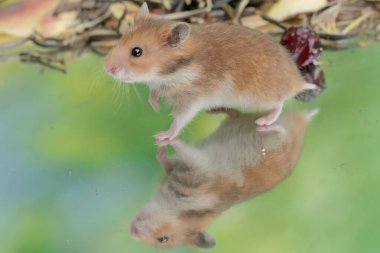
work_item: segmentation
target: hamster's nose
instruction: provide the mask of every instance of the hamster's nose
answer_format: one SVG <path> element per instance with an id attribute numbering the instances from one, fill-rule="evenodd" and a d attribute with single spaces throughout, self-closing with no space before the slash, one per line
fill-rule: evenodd
<path id="1" fill-rule="evenodd" d="M 106 63 L 105 61 L 104 67 L 107 73 L 112 74 L 110 75 L 114 75 L 116 72 L 116 67 L 108 61 Z"/>
<path id="2" fill-rule="evenodd" d="M 131 226 L 130 232 L 132 237 L 132 238 L 137 239 L 139 235 L 139 231 L 136 225 L 136 222 L 133 222 Z"/>

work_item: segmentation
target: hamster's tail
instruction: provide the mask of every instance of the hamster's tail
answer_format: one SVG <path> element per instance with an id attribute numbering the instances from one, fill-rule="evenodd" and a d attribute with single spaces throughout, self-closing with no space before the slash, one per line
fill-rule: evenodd
<path id="1" fill-rule="evenodd" d="M 310 102 L 317 98 L 325 88 L 325 85 L 320 86 L 316 84 L 305 82 L 304 85 L 303 90 L 295 96 L 295 99 L 306 102 Z"/>

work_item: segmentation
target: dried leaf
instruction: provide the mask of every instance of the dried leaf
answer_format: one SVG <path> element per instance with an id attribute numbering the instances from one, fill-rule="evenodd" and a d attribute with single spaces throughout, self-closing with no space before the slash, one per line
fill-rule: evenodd
<path id="1" fill-rule="evenodd" d="M 128 1 L 129 2 L 115 3 L 110 5 L 109 10 L 116 19 L 118 19 L 122 18 L 123 15 L 125 10 L 127 10 L 128 14 L 133 16 L 138 12 L 140 7 L 137 5 L 133 3 Z"/>
<path id="2" fill-rule="evenodd" d="M 5 34 L 12 35 L 16 37 L 25 37 L 33 33 L 36 27 L 40 25 L 41 23 L 46 22 L 48 17 L 51 17 L 55 9 L 59 5 L 59 0 L 28 0 L 1 8 L 0 9 L 0 34 Z"/>
<path id="3" fill-rule="evenodd" d="M 44 20 L 35 26 L 35 31 L 47 37 L 61 36 L 69 28 L 74 26 L 79 23 L 76 21 L 77 13 L 75 12 L 68 12 L 66 13 L 62 13 L 55 17 L 51 16 L 50 15 L 45 17 Z"/>
<path id="4" fill-rule="evenodd" d="M 308 1 L 302 0 L 280 0 L 270 8 L 266 15 L 278 21 L 282 21 L 288 18 L 296 15 L 302 13 L 308 13 L 312 12 L 317 11 L 324 7 L 328 4 L 327 0 L 306 0 Z"/>
<path id="5" fill-rule="evenodd" d="M 241 23 L 242 25 L 252 29 L 256 29 L 265 25 L 269 23 L 263 19 L 260 14 L 255 14 L 253 15 L 252 15 L 241 18 Z"/>
<path id="6" fill-rule="evenodd" d="M 115 40 L 111 41 L 104 41 L 92 42 L 90 45 L 91 49 L 95 51 L 98 54 L 102 55 L 106 55 L 109 51 L 110 49 L 116 45 L 117 41 L 118 40 Z"/>

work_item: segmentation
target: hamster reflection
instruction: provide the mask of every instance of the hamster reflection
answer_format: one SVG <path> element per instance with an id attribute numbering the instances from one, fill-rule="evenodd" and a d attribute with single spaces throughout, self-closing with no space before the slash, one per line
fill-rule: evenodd
<path id="1" fill-rule="evenodd" d="M 234 117 L 228 116 L 221 124 L 216 131 L 206 138 L 195 144 L 189 145 L 176 140 L 172 145 L 176 153 L 173 157 L 167 157 L 164 149 L 160 148 L 157 156 L 166 170 L 166 176 L 152 200 L 147 204 L 132 224 L 131 229 L 132 236 L 136 239 L 159 248 L 169 248 L 184 245 L 202 248 L 211 248 L 215 246 L 215 240 L 205 231 L 211 222 L 222 212 L 233 205 L 246 200 L 271 189 L 290 174 L 300 156 L 306 130 L 309 122 L 318 110 L 310 111 L 286 112 L 281 116 L 277 124 L 267 129 L 256 130 L 255 121 L 256 117 L 248 114 L 242 114 Z"/>

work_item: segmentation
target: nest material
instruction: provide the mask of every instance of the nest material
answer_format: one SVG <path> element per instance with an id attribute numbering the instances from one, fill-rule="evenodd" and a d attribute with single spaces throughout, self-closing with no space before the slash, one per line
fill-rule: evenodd
<path id="1" fill-rule="evenodd" d="M 0 62 L 15 60 L 30 63 L 36 63 L 51 69 L 65 72 L 65 63 L 80 56 L 85 52 L 91 52 L 101 55 L 105 55 L 121 36 L 126 29 L 131 25 L 142 1 L 108 0 L 71 0 L 67 1 L 51 0 L 56 1 L 55 5 L 47 6 L 45 0 L 26 0 L 26 3 L 20 3 L 13 6 L 0 7 Z M 200 24 L 215 22 L 237 23 L 272 34 L 282 33 L 282 28 L 301 25 L 310 27 L 323 37 L 322 44 L 329 47 L 340 48 L 355 45 L 364 46 L 380 40 L 380 0 L 338 0 L 334 1 L 322 0 L 285 0 L 273 1 L 251 0 L 147 0 L 151 13 L 156 14 L 168 19 Z M 20 28 L 23 22 L 29 25 L 29 31 Z M 33 11 L 25 15 L 25 10 L 34 6 Z M 11 23 L 17 17 L 17 24 Z M 9 24 L 14 26 L 9 30 Z"/>

